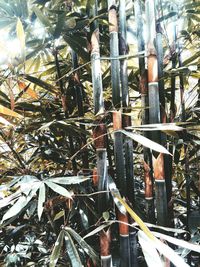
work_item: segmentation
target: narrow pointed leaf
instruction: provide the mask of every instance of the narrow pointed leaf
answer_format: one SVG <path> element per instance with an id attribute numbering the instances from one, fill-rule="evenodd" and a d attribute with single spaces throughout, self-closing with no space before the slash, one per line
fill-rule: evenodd
<path id="1" fill-rule="evenodd" d="M 164 261 L 163 263 L 162 259 L 158 253 L 155 247 L 151 245 L 152 240 L 150 240 L 141 230 L 139 231 L 138 232 L 138 236 L 139 242 L 141 246 L 146 262 L 149 267 L 153 266 L 156 267 L 164 267 Z"/>
<path id="2" fill-rule="evenodd" d="M 97 255 L 91 246 L 89 245 L 88 244 L 78 233 L 71 228 L 67 227 L 65 227 L 66 231 L 68 231 L 70 234 L 78 243 L 82 248 L 94 262 L 98 262 L 99 259 L 98 259 Z"/>
<path id="3" fill-rule="evenodd" d="M 154 235 L 169 242 L 178 246 L 180 246 L 190 250 L 194 251 L 198 253 L 200 253 L 200 247 L 199 245 L 190 243 L 181 239 L 178 239 L 161 233 L 155 232 L 153 232 Z"/>
<path id="4" fill-rule="evenodd" d="M 121 132 L 135 141 L 150 149 L 154 150 L 161 153 L 169 154 L 171 155 L 169 151 L 165 148 L 159 144 L 141 135 L 135 134 L 136 133 L 131 133 L 127 131 L 123 130 L 120 130 Z"/>
<path id="5" fill-rule="evenodd" d="M 75 245 L 69 233 L 66 230 L 65 235 L 65 240 L 67 251 L 68 254 L 71 262 L 72 267 L 81 267 L 83 266 L 81 262 L 81 260 Z"/>
<path id="6" fill-rule="evenodd" d="M 13 112 L 12 110 L 7 108 L 2 105 L 0 105 L 0 113 L 2 113 L 2 114 L 18 118 L 23 118 L 23 116 L 18 113 L 17 114 L 14 110 Z"/>
<path id="7" fill-rule="evenodd" d="M 51 182 L 59 184 L 63 184 L 67 185 L 78 184 L 86 181 L 90 179 L 91 178 L 86 178 L 82 176 L 83 177 L 79 176 L 72 176 L 68 177 L 63 177 L 49 178 L 48 181 Z"/>
<path id="8" fill-rule="evenodd" d="M 64 236 L 65 236 L 65 232 L 66 231 L 62 230 L 61 231 L 59 234 L 54 246 L 52 253 L 50 257 L 50 262 L 49 267 L 53 267 L 57 266 L 57 262 L 59 258 L 62 246 L 63 246 Z"/>
<path id="9" fill-rule="evenodd" d="M 25 34 L 23 26 L 21 21 L 20 18 L 18 18 L 16 27 L 17 37 L 20 43 L 21 51 L 23 58 L 25 58 Z"/>
<path id="10" fill-rule="evenodd" d="M 46 184 L 42 183 L 39 189 L 38 205 L 38 207 L 37 207 L 39 222 L 40 220 L 43 212 L 44 206 L 43 208 L 43 204 L 45 201 L 45 192 L 46 194 L 45 189 L 45 185 Z"/>
<path id="11" fill-rule="evenodd" d="M 47 181 L 45 181 L 45 184 L 49 187 L 55 192 L 66 197 L 71 199 L 72 198 L 70 192 L 63 187 L 55 183 Z"/>
<path id="12" fill-rule="evenodd" d="M 16 215 L 27 205 L 30 200 L 30 198 L 25 196 L 21 196 L 15 203 L 4 215 L 2 219 L 2 223 L 3 222 L 8 219 Z"/>
<path id="13" fill-rule="evenodd" d="M 52 35 L 53 33 L 53 31 L 52 26 L 47 16 L 44 15 L 40 9 L 36 6 L 35 5 L 32 9 L 40 21 L 47 29 Z"/>

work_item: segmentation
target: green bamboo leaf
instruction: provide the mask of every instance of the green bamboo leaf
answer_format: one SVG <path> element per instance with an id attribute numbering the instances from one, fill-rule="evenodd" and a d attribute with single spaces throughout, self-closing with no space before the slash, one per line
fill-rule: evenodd
<path id="1" fill-rule="evenodd" d="M 66 35 L 65 34 L 64 39 L 68 44 L 79 56 L 83 58 L 86 62 L 89 61 L 89 55 L 87 51 L 86 53 L 86 46 L 87 48 L 86 41 L 84 38 L 80 37 L 78 37 L 78 38 L 74 36 L 72 37 Z"/>
<path id="2" fill-rule="evenodd" d="M 120 130 L 120 132 L 121 132 L 125 135 L 129 137 L 135 141 L 150 149 L 154 150 L 161 153 L 169 154 L 171 155 L 169 151 L 165 148 L 159 144 L 141 135 L 135 134 L 136 133 L 131 133 L 127 131 L 123 130 Z"/>
<path id="3" fill-rule="evenodd" d="M 63 187 L 58 185 L 55 183 L 47 181 L 45 181 L 45 184 L 49 187 L 55 192 L 66 197 L 71 199 L 72 198 L 70 192 Z"/>
<path id="4" fill-rule="evenodd" d="M 90 179 L 91 178 L 87 178 L 82 176 L 70 176 L 68 177 L 63 177 L 49 178 L 47 181 L 59 184 L 70 185 L 75 184 L 79 184 L 86 181 Z"/>
<path id="5" fill-rule="evenodd" d="M 81 260 L 75 245 L 70 235 L 66 230 L 65 232 L 65 242 L 67 250 L 67 252 L 69 256 L 71 263 L 72 267 L 81 267 L 83 266 L 81 262 Z"/>
<path id="6" fill-rule="evenodd" d="M 46 192 L 45 188 L 45 184 L 46 183 L 42 182 L 39 189 L 38 205 L 38 207 L 37 207 L 39 222 L 40 220 L 43 212 L 44 206 L 43 208 L 43 204 L 45 201 L 45 192 L 46 194 L 45 190 Z"/>
<path id="7" fill-rule="evenodd" d="M 13 7 L 12 9 L 12 5 L 8 5 L 5 1 L 1 1 L 0 4 L 0 9 L 7 13 L 10 17 L 13 17 L 15 13 Z"/>
<path id="8" fill-rule="evenodd" d="M 2 29 L 8 26 L 13 24 L 14 26 L 15 24 L 15 20 L 13 20 L 9 18 L 0 18 L 0 29 Z"/>
<path id="9" fill-rule="evenodd" d="M 23 75 L 23 78 L 31 82 L 36 85 L 41 87 L 49 91 L 54 93 L 56 92 L 55 88 L 56 87 L 38 78 L 28 75 Z"/>
<path id="10" fill-rule="evenodd" d="M 53 267 L 57 266 L 57 262 L 59 258 L 62 246 L 63 246 L 64 237 L 66 233 L 64 230 L 61 230 L 56 241 L 52 252 L 50 258 L 50 262 L 49 267 Z"/>
<path id="11" fill-rule="evenodd" d="M 23 195 L 23 196 L 20 197 L 15 203 L 4 215 L 2 219 L 1 223 L 10 218 L 18 214 L 28 203 L 31 200 L 30 197 L 27 197 Z"/>
<path id="12" fill-rule="evenodd" d="M 62 217 L 64 217 L 65 213 L 65 212 L 66 211 L 62 210 L 56 214 L 53 220 L 54 221 L 55 221 L 61 218 Z"/>
<path id="13" fill-rule="evenodd" d="M 20 43 L 21 51 L 21 53 L 24 60 L 25 58 L 25 34 L 23 26 L 21 21 L 19 17 L 17 20 L 16 30 L 17 36 L 17 37 Z"/>
<path id="14" fill-rule="evenodd" d="M 63 29 L 65 21 L 66 14 L 67 13 L 63 12 L 62 13 L 58 15 L 58 18 L 54 33 L 54 37 L 56 38 L 60 38 L 59 37 Z"/>
<path id="15" fill-rule="evenodd" d="M 50 34 L 51 33 L 53 36 L 53 31 L 52 26 L 49 20 L 42 12 L 37 6 L 33 6 L 33 8 L 32 9 L 42 24 L 46 27 Z"/>
<path id="16" fill-rule="evenodd" d="M 167 14 L 159 18 L 158 21 L 161 22 L 173 17 L 177 15 L 177 12 L 173 11 L 171 12 L 170 12 Z"/>
<path id="17" fill-rule="evenodd" d="M 184 61 L 183 61 L 182 65 L 185 66 L 193 62 L 194 61 L 199 59 L 200 55 L 200 51 L 198 51 L 198 52 L 189 58 Z"/>
<path id="18" fill-rule="evenodd" d="M 96 253 L 90 245 L 88 245 L 88 243 L 75 231 L 71 228 L 69 227 L 65 227 L 65 230 L 70 233 L 70 234 L 78 243 L 82 248 L 88 255 L 93 261 L 93 262 L 97 262 L 98 264 L 99 259 Z"/>

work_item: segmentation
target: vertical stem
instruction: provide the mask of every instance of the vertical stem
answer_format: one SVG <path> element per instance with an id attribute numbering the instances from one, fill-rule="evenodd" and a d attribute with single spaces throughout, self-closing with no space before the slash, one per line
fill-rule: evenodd
<path id="1" fill-rule="evenodd" d="M 65 118 L 68 118 L 69 116 L 67 108 L 66 99 L 64 88 L 64 86 L 63 82 L 61 78 L 62 77 L 61 73 L 60 68 L 58 57 L 58 52 L 56 48 L 55 47 L 54 54 L 56 66 L 57 75 L 59 80 L 59 84 L 61 95 L 61 100 L 63 109 L 65 114 Z M 68 137 L 69 141 L 70 153 L 72 155 L 74 155 L 75 152 L 73 140 L 72 136 L 69 135 Z M 78 172 L 77 171 L 77 165 L 75 159 L 72 160 L 72 165 L 74 173 Z"/>
<path id="2" fill-rule="evenodd" d="M 120 221 L 119 225 L 120 241 L 120 267 L 129 267 L 131 266 L 130 257 L 130 251 L 129 234 L 128 217 L 128 216 L 126 213 L 125 215 L 121 213 L 118 210 L 118 220 Z"/>
<path id="3" fill-rule="evenodd" d="M 102 116 L 104 112 L 103 91 L 101 69 L 100 59 L 99 38 L 99 33 L 98 24 L 92 25 L 93 29 L 94 30 L 91 37 L 91 45 L 92 49 L 91 53 L 92 73 L 93 92 L 94 108 L 94 113 Z M 95 142 L 97 162 L 97 170 L 98 182 L 97 186 L 99 191 L 108 190 L 108 177 L 106 141 L 106 125 L 102 123 L 98 119 L 97 125 L 93 131 L 94 138 L 96 139 Z M 100 243 L 101 267 L 112 267 L 112 257 L 110 251 L 110 247 L 111 239 L 110 228 L 106 231 L 102 230 L 100 233 Z M 98 212 L 101 217 L 102 214 L 108 207 L 109 194 L 107 192 L 106 196 L 100 193 L 98 196 Z M 94 5 L 92 10 L 93 16 L 98 16 L 97 7 L 97 2 L 98 1 L 94 0 Z"/>
<path id="4" fill-rule="evenodd" d="M 99 47 L 99 31 L 97 28 L 93 33 L 92 35 L 91 42 L 92 49 L 91 54 L 92 74 L 93 89 L 94 109 L 95 114 L 99 113 L 99 114 L 103 113 L 104 109 L 103 96 L 102 74 L 101 73 L 100 54 Z"/>
<path id="5" fill-rule="evenodd" d="M 145 189 L 146 211 L 147 218 L 149 222 L 154 223 L 155 223 L 155 210 L 154 206 L 153 187 L 153 178 L 151 168 L 152 170 L 152 163 L 150 150 L 144 146 L 143 150 L 144 158 L 144 175 Z M 146 124 L 149 123 L 148 100 L 148 94 L 147 75 L 147 71 L 145 65 L 145 58 L 140 56 L 139 60 L 140 82 L 140 89 L 142 106 L 144 109 L 142 112 L 142 124 Z M 145 49 L 145 44 L 143 34 L 144 30 L 143 29 L 143 23 L 144 25 L 142 14 L 143 16 L 142 9 L 142 4 L 141 0 L 135 0 L 134 5 L 136 25 L 137 37 L 138 48 L 138 52 L 144 51 Z M 144 135 L 148 138 L 148 133 L 144 131 Z"/>
<path id="6" fill-rule="evenodd" d="M 114 135 L 114 154 L 116 171 L 116 175 L 117 183 L 118 187 L 121 192 L 123 196 L 126 196 L 127 189 L 126 185 L 125 168 L 124 154 L 123 145 L 123 133 L 116 131 L 122 129 L 122 121 L 121 112 L 119 111 L 114 111 L 113 114 L 113 130 L 118 132 L 115 132 Z"/>
<path id="7" fill-rule="evenodd" d="M 147 31 L 148 32 L 147 43 L 147 49 L 148 53 L 147 57 L 148 73 L 148 81 L 149 103 L 149 123 L 160 123 L 160 102 L 159 97 L 158 74 L 158 63 L 156 50 L 154 44 L 156 37 L 155 11 L 154 2 L 147 0 L 146 3 Z M 164 158 L 162 154 L 158 156 L 154 155 L 153 158 L 154 175 L 155 181 L 155 195 L 156 199 L 157 219 L 158 224 L 162 225 L 166 225 L 168 217 L 167 210 L 167 201 L 165 180 L 164 167 Z M 150 137 L 155 141 L 159 143 L 161 142 L 159 132 L 156 132 Z"/>
<path id="8" fill-rule="evenodd" d="M 129 200 L 133 205 L 134 202 L 134 183 L 133 160 L 133 143 L 131 139 L 127 137 L 124 137 L 124 144 L 125 166 L 125 170 L 127 182 L 127 196 Z M 126 13 L 126 1 L 122 0 L 120 0 L 119 5 L 119 23 L 120 27 L 119 38 L 119 49 L 120 55 L 124 55 L 128 54 L 127 36 Z M 122 104 L 124 112 L 128 111 L 130 109 L 129 106 L 129 96 L 128 83 L 128 79 L 127 60 L 126 59 L 120 61 L 120 74 L 122 93 Z M 123 115 L 122 120 L 123 127 L 131 126 L 131 117 L 127 116 L 128 115 Z"/>
<path id="9" fill-rule="evenodd" d="M 118 31 L 117 14 L 117 10 L 115 0 L 108 0 L 108 19 L 109 23 L 110 43 L 110 55 L 112 58 L 115 57 L 117 58 L 119 55 L 119 50 Z M 112 59 L 111 62 L 111 73 L 112 93 L 112 100 L 114 107 L 118 108 L 121 106 L 120 93 L 120 71 L 119 73 L 120 68 L 119 59 Z"/>
<path id="10" fill-rule="evenodd" d="M 120 26 L 119 39 L 119 54 L 121 55 L 125 55 L 129 52 L 128 51 L 126 32 L 126 8 L 125 10 L 126 5 L 126 1 L 124 0 L 120 0 L 119 11 L 119 22 Z M 127 64 L 127 60 L 125 59 L 120 61 L 120 76 L 121 80 L 122 96 L 122 106 L 124 107 L 128 107 L 129 105 L 129 101 L 128 82 Z"/>
<path id="11" fill-rule="evenodd" d="M 162 34 L 163 30 L 162 30 L 160 22 L 157 22 L 156 25 L 156 47 L 158 62 L 158 72 L 159 92 L 160 104 L 161 122 L 164 123 L 167 121 L 165 109 L 165 93 L 164 82 L 163 61 L 163 36 Z M 165 179 L 166 185 L 167 201 L 168 211 L 169 223 L 172 228 L 173 226 L 173 213 L 172 192 L 172 157 L 168 155 L 164 155 L 164 159 Z M 161 144 L 166 147 L 167 147 L 167 138 L 166 134 L 161 132 Z M 160 1 L 156 1 L 157 7 L 156 13 L 157 21 L 160 17 L 160 7 Z"/>
<path id="12" fill-rule="evenodd" d="M 76 93 L 76 99 L 78 110 L 78 115 L 79 117 L 83 117 L 84 115 L 83 96 L 83 88 L 81 82 L 80 83 L 79 73 L 76 71 L 74 74 L 74 86 Z M 83 166 L 86 169 L 90 168 L 89 167 L 88 156 L 88 152 L 86 148 L 83 152 L 82 156 Z M 71 52 L 73 69 L 77 69 L 79 65 L 78 66 L 78 61 L 77 54 L 72 50 Z M 87 141 L 85 135 L 82 135 L 82 146 L 84 146 L 85 145 Z M 81 123 L 80 128 L 84 130 L 85 130 L 85 125 L 82 125 Z"/>

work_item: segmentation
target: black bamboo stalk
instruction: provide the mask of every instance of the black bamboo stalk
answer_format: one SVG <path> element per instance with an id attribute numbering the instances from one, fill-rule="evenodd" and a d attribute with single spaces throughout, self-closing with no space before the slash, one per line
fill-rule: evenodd
<path id="1" fill-rule="evenodd" d="M 125 136 L 124 141 L 124 146 L 125 166 L 125 170 L 127 182 L 127 196 L 129 200 L 133 205 L 134 201 L 134 183 L 133 160 L 133 143 L 131 139 Z M 128 54 L 127 36 L 126 13 L 126 1 L 122 0 L 120 0 L 119 5 L 119 23 L 120 27 L 119 36 L 119 53 L 120 55 L 124 55 Z M 127 63 L 126 59 L 122 60 L 120 60 L 120 74 L 122 93 L 122 104 L 123 110 L 124 112 L 128 112 L 130 110 L 129 103 L 128 77 Z M 123 128 L 126 127 L 131 126 L 131 117 L 126 115 L 123 115 L 122 120 L 122 124 Z"/>
<path id="2" fill-rule="evenodd" d="M 80 79 L 78 71 L 77 70 L 74 74 L 74 87 L 76 94 L 76 99 L 78 111 L 78 116 L 80 117 L 84 117 L 84 109 L 83 102 L 84 104 L 83 97 L 83 89 Z M 88 156 L 88 152 L 86 148 L 84 151 L 83 149 L 82 157 L 83 167 L 84 169 L 88 169 L 89 167 Z M 75 50 L 71 50 L 72 64 L 74 70 L 78 68 L 79 67 L 77 54 L 73 51 Z M 82 138 L 82 144 L 80 145 L 84 146 L 85 145 L 87 141 L 85 136 L 83 133 Z M 85 125 L 81 124 L 80 127 L 81 129 L 85 130 Z"/>
<path id="3" fill-rule="evenodd" d="M 97 126 L 93 129 L 94 142 L 96 150 L 97 166 L 97 174 L 98 180 L 97 185 L 98 191 L 108 190 L 108 181 L 107 154 L 106 146 L 107 148 L 106 139 L 106 126 L 104 123 L 100 123 L 104 112 L 103 93 L 102 79 L 101 72 L 100 58 L 99 39 L 99 31 L 97 27 L 91 37 L 91 58 L 92 76 L 93 90 L 94 108 L 94 112 L 97 117 Z M 106 231 L 102 230 L 100 233 L 100 245 L 101 267 L 112 267 L 112 257 L 110 251 L 110 245 L 111 239 L 110 228 Z M 108 200 L 109 196 L 108 194 L 104 195 L 100 193 L 98 196 L 98 212 L 101 217 L 102 213 L 108 208 Z M 93 15 L 97 16 L 97 3 L 95 0 L 95 9 Z"/>
<path id="4" fill-rule="evenodd" d="M 124 55 L 128 54 L 127 35 L 126 15 L 126 1 L 124 0 L 120 0 L 119 7 L 119 24 L 120 28 L 119 35 L 119 53 L 120 55 Z M 121 81 L 122 97 L 122 105 L 124 108 L 129 106 L 129 101 L 128 82 L 127 62 L 126 58 L 122 60 L 120 60 L 120 77 Z"/>
<path id="5" fill-rule="evenodd" d="M 146 8 L 147 30 L 148 34 L 147 41 L 147 51 L 148 79 L 149 113 L 149 123 L 160 123 L 160 102 L 159 97 L 158 74 L 158 62 L 157 58 L 156 51 L 154 44 L 156 37 L 155 9 L 154 2 L 147 0 L 146 3 Z M 155 184 L 156 210 L 157 208 L 157 223 L 160 225 L 166 225 L 168 217 L 167 210 L 167 202 L 166 189 L 164 169 L 164 159 L 162 154 L 158 155 L 160 156 L 153 155 L 153 161 Z M 160 133 L 156 132 L 150 136 L 156 142 L 160 143 Z"/>
<path id="6" fill-rule="evenodd" d="M 113 114 L 113 130 L 117 132 L 114 132 L 114 153 L 115 163 L 116 173 L 117 185 L 119 189 L 123 196 L 126 196 L 127 190 L 126 180 L 125 173 L 125 164 L 124 157 L 123 142 L 123 138 L 122 134 L 119 130 L 123 129 L 122 128 L 122 118 L 121 111 L 114 111 Z"/>
<path id="7" fill-rule="evenodd" d="M 144 174 L 145 190 L 146 212 L 147 218 L 149 222 L 154 223 L 155 223 L 155 210 L 154 206 L 153 187 L 153 178 L 151 168 L 152 170 L 152 165 L 151 154 L 149 149 L 144 147 L 143 149 L 144 159 Z M 140 86 L 141 100 L 142 106 L 144 109 L 142 111 L 142 124 L 148 124 L 149 122 L 148 105 L 148 97 L 147 74 L 145 58 L 140 56 L 139 60 L 140 82 Z M 135 16 L 137 36 L 138 52 L 144 51 L 145 49 L 145 44 L 143 34 L 144 32 L 143 27 L 143 23 L 144 25 L 142 14 L 143 16 L 142 7 L 142 3 L 140 0 L 136 0 L 134 3 Z M 147 131 L 143 134 L 147 137 L 149 137 Z"/>
<path id="8" fill-rule="evenodd" d="M 94 110 L 95 114 L 99 114 L 103 113 L 104 109 L 103 94 L 102 75 L 101 72 L 100 55 L 99 46 L 99 31 L 97 28 L 93 33 L 91 39 L 91 43 L 92 49 L 91 54 L 92 74 L 92 81 L 94 86 L 93 88 L 93 92 Z"/>
<path id="9" fill-rule="evenodd" d="M 120 71 L 119 73 L 120 66 L 118 56 L 119 58 L 119 50 L 118 29 L 117 14 L 116 1 L 114 0 L 108 0 L 108 20 L 109 24 L 110 42 L 110 54 L 111 58 L 117 58 L 111 60 L 111 73 L 112 93 L 112 100 L 114 107 L 118 108 L 121 106 L 120 87 Z"/>
<path id="10" fill-rule="evenodd" d="M 57 75 L 59 81 L 59 85 L 61 94 L 61 99 L 63 110 L 65 114 L 65 118 L 68 118 L 69 116 L 67 108 L 66 99 L 66 97 L 64 87 L 63 80 L 61 79 L 62 75 L 61 74 L 59 61 L 58 56 L 58 52 L 57 48 L 55 48 L 54 53 L 56 67 Z M 73 155 L 74 155 L 75 152 L 73 140 L 72 136 L 69 135 L 68 137 L 70 150 L 70 154 Z M 75 159 L 72 159 L 72 164 L 73 172 L 76 173 L 77 171 L 77 165 Z"/>
<path id="11" fill-rule="evenodd" d="M 157 22 L 156 25 L 156 47 L 158 63 L 158 74 L 159 90 L 160 106 L 161 122 L 164 123 L 167 121 L 165 107 L 165 88 L 164 84 L 163 59 L 163 30 L 159 21 L 160 15 L 161 17 L 162 12 L 160 11 L 162 7 L 160 7 L 160 1 L 156 1 L 157 6 L 156 13 Z M 166 189 L 167 196 L 169 225 L 173 227 L 173 212 L 172 191 L 172 157 L 168 155 L 164 155 L 164 162 Z M 167 137 L 165 133 L 161 133 L 161 144 L 166 147 L 168 146 L 167 141 Z"/>

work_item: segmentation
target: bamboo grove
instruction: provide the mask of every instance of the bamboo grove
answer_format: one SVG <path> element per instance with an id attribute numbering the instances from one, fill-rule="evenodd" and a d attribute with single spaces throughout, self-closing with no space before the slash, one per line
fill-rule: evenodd
<path id="1" fill-rule="evenodd" d="M 73 1 L 48 0 L 24 1 L 11 0 L 7 2 L 0 0 L 0 30 L 2 34 L 1 49 L 4 55 L 1 59 L 0 122 L 1 126 L 0 135 L 1 149 L 0 194 L 1 234 L 0 243 L 1 253 L 0 258 L 1 266 L 50 266 L 95 267 L 184 266 L 199 266 L 200 261 L 199 234 L 200 211 L 199 118 L 200 85 L 199 42 L 200 28 L 199 23 L 200 3 L 196 1 L 141 0 Z M 13 53 L 9 51 L 8 39 L 11 38 Z M 15 40 L 19 47 L 18 51 L 14 53 Z"/>

